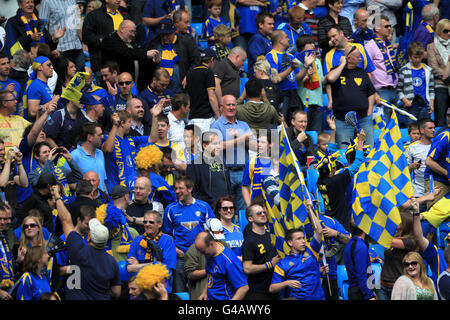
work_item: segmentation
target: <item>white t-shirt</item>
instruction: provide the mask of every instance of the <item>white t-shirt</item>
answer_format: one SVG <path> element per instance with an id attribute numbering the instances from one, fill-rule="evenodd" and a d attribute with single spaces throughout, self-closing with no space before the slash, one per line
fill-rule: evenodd
<path id="1" fill-rule="evenodd" d="M 426 167 L 425 162 L 429 151 L 432 144 L 427 145 L 423 144 L 419 141 L 418 141 L 408 146 L 405 153 L 407 160 L 408 164 L 415 163 L 421 160 L 421 166 L 417 169 L 412 171 L 412 180 L 413 184 L 414 194 L 417 197 L 423 196 L 425 194 L 424 181 L 424 174 Z"/>

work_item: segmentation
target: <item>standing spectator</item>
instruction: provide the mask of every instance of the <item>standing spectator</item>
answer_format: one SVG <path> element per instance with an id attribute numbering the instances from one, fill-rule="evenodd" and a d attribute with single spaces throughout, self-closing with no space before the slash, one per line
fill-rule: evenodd
<path id="1" fill-rule="evenodd" d="M 23 261 L 23 268 L 24 274 L 22 275 L 17 288 L 17 293 L 16 300 L 39 300 L 43 292 L 51 292 L 49 280 L 46 276 L 42 276 L 41 273 L 42 269 L 46 266 L 49 260 L 49 256 L 44 246 L 33 246 L 35 247 L 28 248 Z"/>
<path id="2" fill-rule="evenodd" d="M 307 205 L 310 220 L 314 226 L 314 235 L 309 245 L 306 245 L 305 236 L 305 231 L 302 229 L 291 229 L 286 232 L 286 241 L 291 249 L 290 254 L 277 263 L 270 286 L 270 292 L 278 292 L 286 288 L 286 297 L 293 297 L 299 300 L 325 300 L 324 292 L 321 283 L 321 274 L 326 274 L 328 271 L 328 265 L 320 266 L 318 257 L 322 244 L 322 228 L 320 223 L 317 218 L 316 213 L 312 211 L 312 202 Z"/>
<path id="3" fill-rule="evenodd" d="M 105 116 L 111 115 L 113 113 L 120 110 L 122 111 L 126 109 L 126 105 L 128 100 L 136 96 L 136 85 L 133 77 L 129 72 L 120 73 L 117 79 L 117 83 L 113 86 L 110 82 L 106 82 L 108 89 L 108 93 L 110 94 L 100 100 L 100 101 L 104 106 L 107 112 L 105 112 Z"/>
<path id="4" fill-rule="evenodd" d="M 269 289 L 272 279 L 274 268 L 281 259 L 278 255 L 276 250 L 271 243 L 270 233 L 266 229 L 266 225 L 268 221 L 267 215 L 265 210 L 260 204 L 253 204 L 246 209 L 246 214 L 249 224 L 244 231 L 244 241 L 242 245 L 242 258 L 244 271 L 248 279 L 249 290 L 246 296 L 247 300 L 272 300 L 278 298 L 278 293 L 269 293 Z"/>
<path id="5" fill-rule="evenodd" d="M 406 149 L 405 154 L 408 162 L 408 166 L 411 173 L 412 173 L 413 179 L 412 178 L 414 193 L 415 197 L 420 197 L 425 195 L 425 179 L 424 177 L 426 166 L 425 162 L 429 152 L 433 138 L 435 137 L 435 126 L 434 122 L 430 119 L 424 119 L 418 122 L 420 134 L 420 138 L 417 142 L 412 144 Z M 425 211 L 426 207 L 424 208 L 420 211 Z"/>
<path id="6" fill-rule="evenodd" d="M 10 60 L 6 54 L 0 51 L 0 91 L 8 91 L 12 92 L 15 98 L 21 106 L 23 90 L 20 84 L 16 81 L 10 78 L 10 73 L 11 69 Z M 19 114 L 19 110 L 15 110 L 14 114 Z"/>
<path id="7" fill-rule="evenodd" d="M 131 128 L 131 115 L 125 111 L 120 111 L 112 115 L 113 126 L 102 145 L 102 150 L 105 154 L 105 158 L 107 178 L 106 183 L 107 190 L 112 190 L 114 186 L 120 184 L 132 189 L 137 175 L 137 170 L 134 157 L 139 147 L 149 142 L 150 136 L 144 136 L 126 137 Z"/>
<path id="8" fill-rule="evenodd" d="M 168 115 L 169 123 L 170 128 L 168 134 L 168 138 L 170 141 L 179 145 L 184 149 L 184 134 L 185 124 L 184 119 L 188 116 L 191 111 L 190 106 L 190 100 L 192 96 L 189 96 L 183 93 L 175 95 L 171 100 L 172 108 Z"/>
<path id="9" fill-rule="evenodd" d="M 395 27 L 398 25 L 397 20 L 395 13 L 402 5 L 402 0 L 383 0 L 379 1 L 375 0 L 365 0 L 365 6 L 371 15 L 384 15 L 388 17 L 393 29 L 395 28 L 397 36 L 401 35 L 403 31 Z"/>
<path id="10" fill-rule="evenodd" d="M 344 148 L 343 142 L 354 138 L 356 129 L 345 122 L 345 115 L 350 111 L 356 111 L 361 127 L 366 134 L 366 140 L 368 145 L 373 146 L 374 144 L 373 124 L 372 115 L 373 110 L 375 89 L 366 72 L 358 67 L 361 60 L 360 57 L 361 53 L 354 45 L 346 49 L 344 54 L 340 60 L 340 65 L 327 74 L 327 81 L 331 84 L 331 88 L 334 114 L 336 118 L 336 141 L 341 149 Z M 362 80 L 355 81 L 356 77 Z"/>
<path id="11" fill-rule="evenodd" d="M 354 43 L 358 43 L 364 46 L 372 39 L 374 34 L 372 29 L 369 28 L 368 21 L 370 16 L 368 12 L 365 8 L 360 8 L 355 11 L 353 19 L 353 25 L 355 30 L 353 34 L 350 36 L 349 40 L 352 39 Z"/>
<path id="12" fill-rule="evenodd" d="M 208 276 L 210 285 L 206 285 L 202 294 L 198 300 L 243 300 L 246 296 L 249 287 L 243 271 L 242 264 L 235 254 L 228 248 L 217 241 L 219 237 L 214 237 L 210 232 L 200 232 L 196 238 L 195 243 L 196 248 L 206 257 L 206 265 L 205 269 Z"/>
<path id="13" fill-rule="evenodd" d="M 395 105 L 398 99 L 395 88 L 396 88 L 398 81 L 398 65 L 396 59 L 395 52 L 391 42 L 389 40 L 391 33 L 392 27 L 387 16 L 380 15 L 380 25 L 374 27 L 374 34 L 373 39 L 366 44 L 365 48 L 376 69 L 370 74 L 372 75 L 371 80 L 380 97 L 381 98 Z M 384 115 L 386 123 L 387 123 L 392 112 L 390 108 L 384 108 Z"/>
<path id="14" fill-rule="evenodd" d="M 206 19 L 204 23 L 201 37 L 207 39 L 209 44 L 210 45 L 214 43 L 216 39 L 213 33 L 213 31 L 217 26 L 222 25 L 226 25 L 226 20 L 220 16 L 222 9 L 222 0 L 207 0 L 207 5 L 210 16 Z"/>
<path id="15" fill-rule="evenodd" d="M 80 138 L 81 144 L 78 145 L 76 149 L 71 152 L 72 159 L 78 164 L 84 176 L 88 171 L 95 171 L 99 177 L 100 182 L 99 187 L 104 193 L 106 190 L 105 182 L 106 178 L 105 163 L 104 155 L 100 148 L 103 140 L 103 130 L 100 124 L 94 123 L 86 123 L 82 128 L 82 132 Z"/>
<path id="16" fill-rule="evenodd" d="M 231 185 L 229 172 L 224 162 L 220 152 L 221 144 L 217 133 L 213 131 L 205 131 L 202 136 L 202 150 L 203 150 L 201 158 L 188 165 L 186 171 L 186 176 L 190 177 L 194 182 L 193 195 L 196 198 L 208 203 L 211 208 L 213 208 L 218 198 L 231 194 Z"/>
<path id="17" fill-rule="evenodd" d="M 183 91 L 183 85 L 187 72 L 193 67 L 199 64 L 200 58 L 199 48 L 187 37 L 176 33 L 175 28 L 171 19 L 164 19 L 158 24 L 157 31 L 159 35 L 151 41 L 148 47 L 150 49 L 157 49 L 161 56 L 160 67 L 168 70 L 171 80 L 169 87 L 173 93 L 179 93 Z"/>
<path id="18" fill-rule="evenodd" d="M 304 22 L 308 24 L 311 30 L 311 34 L 315 42 L 315 45 L 318 46 L 318 26 L 319 18 L 315 16 L 314 10 L 316 7 L 318 3 L 318 1 L 314 0 L 303 0 L 297 5 L 299 6 L 305 10 Z"/>
<path id="19" fill-rule="evenodd" d="M 435 100 L 434 109 L 435 123 L 437 127 L 444 127 L 447 123 L 446 115 L 450 101 L 449 85 L 450 75 L 450 45 L 448 44 L 450 40 L 450 20 L 444 19 L 438 22 L 436 26 L 435 36 L 433 42 L 428 44 L 427 49 L 427 61 L 432 70 L 435 82 Z"/>
<path id="20" fill-rule="evenodd" d="M 180 8 L 178 9 L 177 9 L 173 12 L 172 17 L 174 24 L 177 33 L 184 36 L 188 38 L 196 45 L 199 38 L 199 36 L 195 30 L 190 25 L 190 19 L 191 21 L 190 13 L 189 11 L 184 9 L 185 8 Z"/>
<path id="21" fill-rule="evenodd" d="M 419 120 L 426 118 L 434 111 L 434 102 L 435 98 L 434 89 L 434 77 L 431 68 L 422 62 L 425 54 L 425 50 L 421 43 L 417 42 L 412 42 L 408 49 L 409 62 L 400 69 L 398 83 L 396 91 L 405 109 Z M 408 117 L 405 117 L 406 126 L 407 125 L 414 121 Z"/>
<path id="22" fill-rule="evenodd" d="M 427 276 L 425 263 L 418 252 L 408 252 L 403 259 L 403 264 L 404 270 L 403 275 L 398 278 L 394 285 L 391 298 L 393 300 L 438 300 L 437 292 L 432 280 Z"/>
<path id="23" fill-rule="evenodd" d="M 213 71 L 215 76 L 216 90 L 216 94 L 220 105 L 222 102 L 222 98 L 227 95 L 231 95 L 238 99 L 241 93 L 240 90 L 240 77 L 239 73 L 244 63 L 247 58 L 247 53 L 243 48 L 235 46 L 230 51 L 228 57 L 218 62 L 214 66 Z"/>
<path id="24" fill-rule="evenodd" d="M 152 41 L 158 34 L 157 29 L 158 25 L 162 20 L 167 19 L 171 19 L 172 15 L 169 12 L 167 5 L 169 1 L 163 0 L 156 0 L 158 1 L 150 0 L 146 0 L 144 6 L 142 10 L 142 22 L 145 26 L 149 27 L 149 40 Z"/>
<path id="25" fill-rule="evenodd" d="M 256 23 L 256 16 L 266 8 L 268 4 L 266 2 L 259 0 L 230 0 L 230 2 L 236 5 L 236 9 L 239 17 L 239 23 L 238 27 L 239 35 L 239 42 L 235 45 L 242 47 L 246 52 L 249 48 L 248 43 L 253 34 L 257 33 L 258 29 L 258 25 Z"/>
<path id="26" fill-rule="evenodd" d="M 274 106 L 277 111 L 279 110 L 280 98 L 280 92 L 279 83 L 280 79 L 278 75 L 276 70 L 272 68 L 266 59 L 255 62 L 254 68 L 254 76 L 262 82 L 266 97 L 272 106 Z"/>
<path id="27" fill-rule="evenodd" d="M 219 106 L 216 94 L 216 87 L 214 75 L 212 70 L 217 58 L 216 54 L 211 48 L 206 48 L 200 53 L 201 61 L 199 65 L 188 71 L 186 78 L 186 90 L 190 98 L 191 103 L 190 106 L 191 109 L 189 113 L 189 124 L 194 124 L 200 127 L 203 132 L 208 131 L 215 118 L 220 118 Z"/>
<path id="28" fill-rule="evenodd" d="M 448 268 L 447 269 L 441 273 L 438 279 L 437 286 L 437 290 L 440 298 L 444 300 L 450 300 L 450 267 L 446 267 Z M 447 248 L 444 251 L 444 257 L 446 262 L 448 266 L 450 266 L 450 248 L 447 244 Z M 446 241 L 450 241 L 449 237 L 447 234 Z"/>
<path id="29" fill-rule="evenodd" d="M 186 279 L 184 273 L 184 255 L 189 248 L 195 241 L 197 234 L 204 230 L 203 224 L 210 218 L 215 217 L 211 208 L 206 202 L 194 198 L 192 194 L 194 185 L 193 180 L 187 177 L 183 177 L 175 182 L 175 191 L 178 200 L 172 203 L 165 208 L 162 231 L 172 236 L 176 247 L 177 257 L 177 262 L 176 271 L 174 275 L 173 292 L 182 292 L 186 291 Z"/>
<path id="30" fill-rule="evenodd" d="M 218 61 L 225 59 L 228 55 L 230 51 L 228 47 L 231 41 L 231 36 L 232 32 L 230 28 L 226 25 L 225 24 L 221 24 L 214 28 L 213 32 L 214 38 L 214 43 L 210 48 L 215 51 L 216 55 Z"/>
<path id="31" fill-rule="evenodd" d="M 15 147 L 19 147 L 20 142 L 24 131 L 27 126 L 32 124 L 19 115 L 14 115 L 17 107 L 17 101 L 14 95 L 11 91 L 0 91 L 0 136 L 4 142 L 6 150 L 4 151 L 8 152 L 10 148 Z"/>
<path id="32" fill-rule="evenodd" d="M 23 157 L 22 153 L 13 149 L 9 149 L 8 153 L 5 153 L 5 146 L 4 141 L 0 139 L 0 193 L 2 197 L 6 200 L 6 202 L 16 208 L 18 204 L 17 197 L 17 191 L 16 187 L 27 188 L 28 186 L 28 178 L 22 163 Z"/>
<path id="33" fill-rule="evenodd" d="M 39 56 L 33 60 L 33 65 L 32 63 L 33 71 L 31 75 L 30 74 L 31 83 L 28 84 L 25 90 L 23 99 L 24 111 L 24 118 L 32 122 L 34 122 L 38 116 L 39 107 L 56 106 L 56 104 L 59 99 L 59 95 L 54 95 L 48 84 L 48 80 L 53 76 L 53 65 L 49 58 L 43 56 Z"/>
<path id="34" fill-rule="evenodd" d="M 150 129 L 151 124 L 145 120 L 146 109 L 143 102 L 140 98 L 133 97 L 127 101 L 126 106 L 126 111 L 130 113 L 132 121 L 132 126 L 127 136 L 149 136 L 151 127 Z"/>
<path id="35" fill-rule="evenodd" d="M 355 225 L 353 221 L 350 224 L 350 230 L 352 237 L 345 247 L 344 254 L 344 259 L 349 281 L 349 288 L 348 290 L 349 300 L 375 300 L 376 296 L 367 285 L 368 281 L 367 269 L 370 265 L 369 249 L 365 242 L 366 234 Z"/>
<path id="36" fill-rule="evenodd" d="M 282 23 L 276 28 L 279 30 L 283 30 L 289 38 L 289 48 L 287 51 L 293 55 L 296 51 L 296 43 L 299 36 L 307 34 L 307 35 L 311 35 L 311 30 L 308 24 L 304 22 L 305 10 L 299 6 L 294 6 L 289 9 L 288 13 L 289 19 L 289 23 Z"/>
<path id="37" fill-rule="evenodd" d="M 227 167 L 230 175 L 231 189 L 230 195 L 234 196 L 236 206 L 236 210 L 244 210 L 246 206 L 241 192 L 244 167 L 249 155 L 249 148 L 256 149 L 256 141 L 252 140 L 253 135 L 247 123 L 236 118 L 236 109 L 237 105 L 235 96 L 229 95 L 223 96 L 223 102 L 220 107 L 222 116 L 211 125 L 211 130 L 217 132 L 222 143 L 222 149 L 226 151 L 223 155 L 223 161 Z"/>
<path id="38" fill-rule="evenodd" d="M 150 109 L 162 99 L 164 98 L 170 100 L 171 97 L 173 97 L 173 93 L 168 87 L 170 83 L 170 75 L 166 69 L 162 68 L 155 69 L 151 83 L 144 89 L 140 93 L 139 98 L 146 102 Z"/>
<path id="39" fill-rule="evenodd" d="M 100 189 L 99 188 L 100 183 L 100 179 L 98 175 L 95 171 L 87 171 L 83 177 L 83 179 L 88 181 L 92 184 L 93 188 L 91 195 L 91 197 L 95 202 L 96 200 L 97 206 L 110 202 L 110 199 L 105 190 L 105 192 Z"/>
<path id="40" fill-rule="evenodd" d="M 98 206 L 96 201 L 91 198 L 93 188 L 92 184 L 88 180 L 81 179 L 78 183 L 75 191 L 76 197 L 74 200 L 67 204 L 67 208 L 71 214 L 73 222 L 77 225 L 78 218 L 82 219 L 81 211 L 83 206 L 87 206 L 91 208 L 93 212 Z M 60 223 L 59 219 L 57 219 L 57 234 L 63 234 L 62 227 Z M 59 226 L 62 229 L 58 230 Z"/>
<path id="41" fill-rule="evenodd" d="M 102 57 L 103 61 L 113 61 L 118 62 L 120 73 L 128 72 L 133 78 L 138 79 L 138 74 L 154 69 L 156 64 L 159 63 L 159 53 L 155 50 L 148 50 L 138 47 L 134 41 L 136 33 L 136 26 L 132 20 L 123 20 L 120 24 L 118 29 L 104 38 L 101 45 Z M 149 63 L 145 64 L 146 69 L 142 68 L 145 60 Z"/>
<path id="42" fill-rule="evenodd" d="M 9 78 L 18 82 L 21 86 L 22 92 L 25 90 L 27 81 L 28 81 L 29 77 L 27 70 L 31 67 L 31 60 L 30 56 L 26 50 L 20 49 L 19 48 L 13 56 L 12 60 L 10 61 L 11 69 L 9 74 Z M 18 109 L 18 113 L 22 112 Z"/>
<path id="43" fill-rule="evenodd" d="M 80 72 L 84 71 L 85 63 L 85 59 L 80 38 L 81 32 L 81 17 L 78 16 L 76 8 L 77 4 L 75 0 L 66 1 L 60 0 L 44 0 L 40 2 L 39 13 L 39 19 L 48 21 L 47 27 L 49 32 L 53 33 L 58 29 L 65 29 L 64 36 L 61 37 L 58 42 L 57 51 L 62 57 L 75 60 L 76 70 Z"/>
<path id="44" fill-rule="evenodd" d="M 272 40 L 273 49 L 266 55 L 266 59 L 270 64 L 278 73 L 281 79 L 279 84 L 281 93 L 280 97 L 281 103 L 281 109 L 284 117 L 287 123 L 291 122 L 292 113 L 298 109 L 303 110 L 304 106 L 297 92 L 298 87 L 302 80 L 306 74 L 309 67 L 314 62 L 315 54 L 310 54 L 305 57 L 304 69 L 299 70 L 299 61 L 291 54 L 286 52 L 289 46 L 289 39 L 284 31 L 280 30 L 275 30 L 272 34 L 271 40 Z"/>
<path id="45" fill-rule="evenodd" d="M 234 200 L 233 196 L 225 196 L 219 198 L 216 202 L 215 207 L 215 211 L 216 215 L 219 219 L 222 224 L 224 233 L 224 240 L 236 255 L 238 258 L 242 259 L 242 254 L 241 249 L 244 238 L 243 234 L 240 227 L 234 223 L 235 217 L 235 207 Z"/>
<path id="46" fill-rule="evenodd" d="M 353 31 L 352 26 L 349 19 L 340 14 L 342 10 L 343 6 L 343 0 L 326 0 L 325 3 L 328 10 L 328 14 L 326 16 L 319 20 L 318 27 L 318 36 L 319 46 L 324 54 L 325 54 L 331 49 L 332 45 L 328 38 L 327 33 L 331 26 L 339 26 L 342 30 L 347 38 L 351 36 Z"/>
<path id="47" fill-rule="evenodd" d="M 256 15 L 255 19 L 256 25 L 258 29 L 256 33 L 249 39 L 248 44 L 248 76 L 251 77 L 253 76 L 253 67 L 256 61 L 263 59 L 268 52 L 272 50 L 272 43 L 270 37 L 273 31 L 274 27 L 274 19 L 271 13 L 265 11 L 261 11 Z"/>
<path id="48" fill-rule="evenodd" d="M 84 20 L 82 30 L 82 42 L 88 46 L 91 65 L 92 70 L 98 80 L 99 80 L 100 76 L 99 72 L 104 62 L 102 56 L 102 43 L 104 38 L 119 28 L 119 25 L 128 17 L 122 13 L 122 8 L 120 8 L 120 0 L 105 0 L 104 4 L 99 8 L 94 10 L 88 14 Z"/>
<path id="49" fill-rule="evenodd" d="M 253 78 L 248 81 L 245 86 L 245 91 L 247 102 L 244 103 L 243 99 L 241 98 L 237 101 L 236 114 L 237 119 L 246 122 L 252 130 L 267 129 L 271 127 L 276 127 L 280 122 L 278 113 L 274 106 L 271 105 L 267 100 L 262 83 L 259 79 Z"/>
<path id="50" fill-rule="evenodd" d="M 296 155 L 301 165 L 304 166 L 306 165 L 307 157 L 314 155 L 314 143 L 310 135 L 305 132 L 307 128 L 308 124 L 307 112 L 301 110 L 297 110 L 292 114 L 291 125 L 286 129 L 286 134 L 290 142 L 292 149 Z"/>
<path id="51" fill-rule="evenodd" d="M 105 252 L 104 248 L 109 238 L 109 233 L 107 228 L 101 224 L 99 220 L 95 218 L 89 221 L 89 234 L 87 240 L 88 246 L 85 245 L 82 238 L 75 230 L 70 213 L 67 209 L 59 196 L 59 187 L 52 187 L 52 195 L 56 203 L 56 207 L 63 229 L 66 240 L 67 250 L 69 260 L 80 268 L 79 276 L 81 277 L 79 287 L 67 289 L 66 294 L 66 300 L 109 300 L 110 298 L 117 299 L 120 295 L 121 289 L 119 269 L 117 263 L 112 256 Z"/>
<path id="52" fill-rule="evenodd" d="M 172 292 L 172 280 L 176 267 L 176 262 L 177 256 L 174 243 L 173 238 L 167 234 L 163 234 L 161 230 L 163 218 L 161 212 L 149 210 L 143 216 L 143 220 L 145 231 L 143 234 L 136 237 L 131 244 L 127 262 L 127 271 L 133 273 L 138 271 L 147 265 L 160 262 L 166 266 L 170 273 L 170 277 L 168 282 L 168 292 Z"/>
<path id="53" fill-rule="evenodd" d="M 414 34 L 413 41 L 420 42 L 423 46 L 425 50 L 424 54 L 424 58 L 427 59 L 428 57 L 427 52 L 427 48 L 428 44 L 433 43 L 435 34 L 434 30 L 440 18 L 440 12 L 438 8 L 435 4 L 431 3 L 424 6 L 421 13 L 422 19 L 416 29 Z"/>

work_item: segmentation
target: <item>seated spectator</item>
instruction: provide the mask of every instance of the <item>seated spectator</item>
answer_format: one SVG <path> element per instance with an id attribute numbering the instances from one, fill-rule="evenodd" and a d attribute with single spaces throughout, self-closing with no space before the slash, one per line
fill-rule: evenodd
<path id="1" fill-rule="evenodd" d="M 100 102 L 104 105 L 108 112 L 104 114 L 106 115 L 111 114 L 115 112 L 120 110 L 122 111 L 126 109 L 127 101 L 133 97 L 137 97 L 135 89 L 135 83 L 133 78 L 131 74 L 127 72 L 122 72 L 124 73 L 120 73 L 117 79 L 117 84 L 112 85 L 107 80 L 108 91 L 109 95 L 101 99 Z"/>
<path id="2" fill-rule="evenodd" d="M 165 265 L 158 263 L 160 264 L 151 264 L 141 269 L 138 273 L 136 277 L 136 283 L 139 289 L 141 290 L 141 294 L 137 296 L 135 300 L 182 300 L 179 296 L 173 293 L 168 293 L 165 280 L 166 280 L 170 277 L 170 273 Z"/>
<path id="3" fill-rule="evenodd" d="M 282 23 L 276 28 L 279 30 L 283 30 L 289 38 L 289 47 L 287 51 L 293 55 L 296 51 L 296 43 L 299 36 L 304 35 L 311 35 L 311 30 L 308 24 L 304 22 L 305 13 L 304 9 L 298 6 L 294 6 L 289 9 L 288 13 L 289 19 L 289 23 Z"/>
<path id="4" fill-rule="evenodd" d="M 236 112 L 236 116 L 238 120 L 246 122 L 250 128 L 255 130 L 264 129 L 268 129 L 272 125 L 276 126 L 280 124 L 279 115 L 276 109 L 267 100 L 262 83 L 259 79 L 251 79 L 245 84 L 245 89 L 247 102 L 243 103 L 243 100 L 239 99 L 237 102 Z"/>
<path id="5" fill-rule="evenodd" d="M 449 104 L 450 104 L 450 95 L 448 89 L 450 78 L 450 48 L 448 44 L 450 37 L 450 20 L 446 19 L 441 19 L 436 26 L 435 36 L 433 42 L 428 44 L 427 49 L 427 59 L 428 65 L 432 68 L 432 72 L 434 76 L 435 84 L 435 96 L 434 111 L 435 123 L 437 127 L 442 127 L 446 125 L 447 121 L 446 116 Z"/>
<path id="6" fill-rule="evenodd" d="M 439 277 L 436 288 L 438 292 L 439 296 L 442 300 L 450 300 L 450 267 L 448 267 L 445 271 L 443 271 Z M 444 251 L 444 257 L 446 262 L 448 266 L 450 266 L 450 246 L 448 246 L 448 242 L 450 241 L 448 234 L 446 238 L 447 242 L 447 247 Z"/>
<path id="7" fill-rule="evenodd" d="M 403 106 L 409 113 L 413 115 L 419 120 L 430 117 L 428 115 L 434 111 L 434 101 L 435 97 L 434 84 L 434 77 L 429 66 L 421 62 L 425 53 L 424 48 L 420 42 L 413 42 L 408 48 L 409 63 L 402 67 L 399 72 L 399 78 L 396 90 L 399 98 L 403 104 Z M 409 125 L 413 120 L 408 117 L 405 117 L 406 124 Z"/>
<path id="8" fill-rule="evenodd" d="M 331 138 L 330 134 L 327 132 L 319 132 L 317 138 L 317 144 L 316 155 L 321 156 L 325 155 L 326 152 L 328 148 Z"/>
<path id="9" fill-rule="evenodd" d="M 405 152 L 409 146 L 413 143 L 421 139 L 421 134 L 419 128 L 418 123 L 414 122 L 408 125 L 408 136 L 410 139 L 410 141 L 405 143 L 404 144 Z"/>
<path id="10" fill-rule="evenodd" d="M 225 19 L 221 17 L 222 5 L 222 0 L 207 0 L 207 6 L 210 16 L 204 21 L 203 28 L 201 37 L 207 39 L 210 46 L 216 41 L 213 31 L 217 26 L 222 25 L 226 25 L 227 23 Z"/>
<path id="11" fill-rule="evenodd" d="M 231 36 L 232 32 L 231 30 L 227 25 L 223 24 L 220 24 L 213 29 L 214 43 L 210 48 L 215 51 L 216 55 L 218 61 L 225 59 L 228 55 L 230 51 L 229 47 L 228 47 L 231 41 Z"/>
<path id="12" fill-rule="evenodd" d="M 27 51 L 23 49 L 19 49 L 13 56 L 12 60 L 10 61 L 11 69 L 9 74 L 9 78 L 16 81 L 20 84 L 22 92 L 23 93 L 26 87 L 27 82 L 29 78 L 28 71 L 31 65 L 31 60 L 30 56 Z M 23 110 L 18 110 L 19 115 Z"/>
<path id="13" fill-rule="evenodd" d="M 11 67 L 9 57 L 4 53 L 0 51 L 0 91 L 8 91 L 12 92 L 15 98 L 19 102 L 20 108 L 13 113 L 18 115 L 21 108 L 23 90 L 20 84 L 16 81 L 10 78 Z"/>

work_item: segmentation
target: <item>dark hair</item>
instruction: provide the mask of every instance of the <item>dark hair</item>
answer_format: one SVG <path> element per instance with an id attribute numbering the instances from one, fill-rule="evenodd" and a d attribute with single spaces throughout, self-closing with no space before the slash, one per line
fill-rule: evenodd
<path id="1" fill-rule="evenodd" d="M 161 113 L 159 114 L 158 114 L 157 118 L 157 122 L 164 122 L 168 125 L 170 124 L 169 121 L 168 116 L 166 114 L 162 113 Z"/>
<path id="2" fill-rule="evenodd" d="M 49 45 L 46 43 L 42 43 L 38 42 L 33 45 L 33 47 L 37 47 L 37 57 L 42 56 L 44 56 L 50 59 L 51 54 L 51 50 Z"/>
<path id="3" fill-rule="evenodd" d="M 329 7 L 339 1 L 341 0 L 325 0 L 325 7 L 328 11 L 329 9 Z"/>
<path id="4" fill-rule="evenodd" d="M 315 44 L 313 37 L 308 35 L 301 35 L 297 38 L 296 43 L 297 51 L 299 52 L 303 51 L 305 46 L 308 44 Z"/>
<path id="5" fill-rule="evenodd" d="M 107 61 L 102 65 L 101 69 L 108 68 L 109 72 L 112 73 L 116 70 L 119 75 L 120 71 L 118 63 L 114 61 Z"/>
<path id="6" fill-rule="evenodd" d="M 234 197 L 231 195 L 226 195 L 228 196 L 223 196 L 218 198 L 216 201 L 215 205 L 215 209 L 214 211 L 216 215 L 216 217 L 220 218 L 220 216 L 219 212 L 221 208 L 223 202 L 228 201 L 233 203 L 234 206 Z"/>
<path id="7" fill-rule="evenodd" d="M 418 122 L 415 122 L 408 125 L 408 134 L 413 130 L 417 130 L 419 129 Z"/>
<path id="8" fill-rule="evenodd" d="M 2 51 L 0 51 L 0 59 L 8 58 L 9 61 L 9 57 Z"/>
<path id="9" fill-rule="evenodd" d="M 92 184 L 88 181 L 84 179 L 82 179 L 78 181 L 76 188 L 76 192 L 77 196 L 83 196 L 88 195 L 92 192 L 93 188 Z"/>
<path id="10" fill-rule="evenodd" d="M 189 124 L 185 126 L 184 130 L 191 131 L 193 132 L 194 136 L 194 137 L 201 138 L 201 130 L 197 125 L 193 124 Z"/>
<path id="11" fill-rule="evenodd" d="M 67 69 L 69 65 L 70 62 L 74 63 L 76 66 L 76 62 L 73 60 L 65 57 L 61 57 L 58 61 L 55 70 L 58 76 L 58 79 L 55 87 L 54 94 L 59 94 L 59 96 L 62 92 L 62 88 L 65 84 L 66 78 Z"/>
<path id="12" fill-rule="evenodd" d="M 191 177 L 185 176 L 181 176 L 183 177 L 178 178 L 175 183 L 178 183 L 183 182 L 185 184 L 186 188 L 190 189 L 194 187 L 194 182 Z"/>
<path id="13" fill-rule="evenodd" d="M 256 78 L 253 78 L 249 80 L 248 81 L 245 85 L 245 87 L 246 93 L 249 98 L 256 98 L 261 96 L 261 94 L 263 87 L 261 80 Z"/>
<path id="14" fill-rule="evenodd" d="M 352 218 L 350 222 L 349 229 L 350 233 L 354 236 L 359 236 L 365 233 L 363 231 L 357 226 L 353 220 Z"/>
<path id="15" fill-rule="evenodd" d="M 204 144 L 209 145 L 211 141 L 211 137 L 216 136 L 218 136 L 217 132 L 213 131 L 207 131 L 202 133 L 202 144 Z"/>
<path id="16" fill-rule="evenodd" d="M 430 118 L 423 118 L 425 119 L 420 119 L 417 123 L 419 129 L 424 128 L 426 123 L 430 122 L 434 123 L 434 121 Z"/>
<path id="17" fill-rule="evenodd" d="M 180 109 L 181 107 L 181 106 L 185 105 L 185 106 L 189 104 L 189 96 L 183 93 L 177 93 L 179 94 L 175 94 L 171 99 L 172 111 L 176 111 Z"/>
<path id="18" fill-rule="evenodd" d="M 301 227 L 297 228 L 288 229 L 285 234 L 285 238 L 286 242 L 291 240 L 293 239 L 293 235 L 298 232 L 303 232 L 301 233 L 305 234 L 305 232 L 303 228 Z"/>
<path id="19" fill-rule="evenodd" d="M 341 28 L 339 25 L 335 24 L 327 28 L 327 34 L 331 29 L 335 29 L 339 32 L 337 33 L 343 32 L 342 26 Z"/>
<path id="20" fill-rule="evenodd" d="M 260 11 L 255 17 L 255 19 L 256 27 L 259 28 L 259 24 L 263 24 L 266 17 L 272 18 L 273 20 L 273 16 L 270 12 L 266 11 Z"/>
<path id="21" fill-rule="evenodd" d="M 41 141 L 43 142 L 39 142 L 34 145 L 33 149 L 33 153 L 35 156 L 39 156 L 41 148 L 44 146 L 48 146 L 51 150 L 52 149 L 49 143 L 45 141 Z"/>
<path id="22" fill-rule="evenodd" d="M 161 158 L 165 158 L 171 160 L 172 160 L 172 154 L 174 150 L 170 147 L 161 147 L 160 150 L 163 154 L 163 157 Z"/>
<path id="23" fill-rule="evenodd" d="M 81 205 L 79 211 L 80 214 L 79 217 L 82 222 L 86 217 L 88 217 L 92 219 L 96 217 L 96 210 L 93 206 L 87 205 Z"/>
<path id="24" fill-rule="evenodd" d="M 102 126 L 98 123 L 94 123 L 88 122 L 83 125 L 82 128 L 79 138 L 79 141 L 84 142 L 87 140 L 89 134 L 90 135 L 94 135 L 97 127 L 102 128 Z"/>

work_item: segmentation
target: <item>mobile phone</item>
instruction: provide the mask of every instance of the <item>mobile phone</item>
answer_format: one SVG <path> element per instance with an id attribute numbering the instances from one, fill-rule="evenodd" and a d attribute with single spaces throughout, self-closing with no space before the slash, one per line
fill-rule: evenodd
<path id="1" fill-rule="evenodd" d="M 64 152 L 64 148 L 62 147 L 58 147 L 57 149 L 56 147 L 55 153 L 63 153 Z"/>

